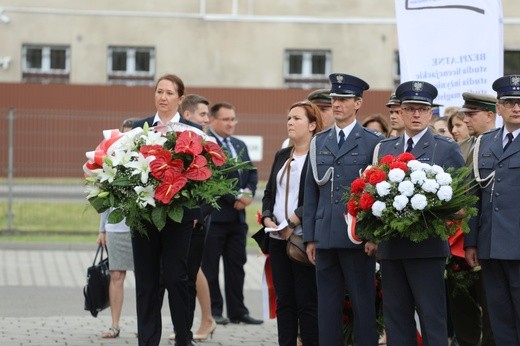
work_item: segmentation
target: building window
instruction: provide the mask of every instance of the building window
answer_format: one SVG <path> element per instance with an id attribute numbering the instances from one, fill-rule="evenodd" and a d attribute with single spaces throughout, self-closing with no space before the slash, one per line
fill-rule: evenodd
<path id="1" fill-rule="evenodd" d="M 138 85 L 153 85 L 155 72 L 155 52 L 154 48 L 138 47 L 109 47 L 108 56 L 108 76 L 109 82 L 115 84 Z"/>
<path id="2" fill-rule="evenodd" d="M 394 88 L 398 88 L 396 87 L 399 86 L 401 78 L 400 63 L 399 51 L 395 50 L 393 56 L 393 78 Z"/>
<path id="3" fill-rule="evenodd" d="M 517 74 L 520 72 L 520 50 L 505 50 L 504 55 L 504 75 Z"/>
<path id="4" fill-rule="evenodd" d="M 68 83 L 70 76 L 70 47 L 66 46 L 25 45 L 22 48 L 23 61 L 22 62 L 22 78 L 24 82 L 41 83 Z"/>
<path id="5" fill-rule="evenodd" d="M 284 76 L 286 86 L 290 87 L 305 88 L 317 88 L 330 86 L 328 78 L 331 68 L 331 52 L 328 50 L 287 50 L 285 53 L 285 69 Z"/>

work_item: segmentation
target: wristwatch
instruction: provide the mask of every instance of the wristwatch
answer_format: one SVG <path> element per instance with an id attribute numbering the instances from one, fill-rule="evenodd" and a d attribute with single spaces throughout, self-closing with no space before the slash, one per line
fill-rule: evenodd
<path id="1" fill-rule="evenodd" d="M 287 221 L 288 227 L 292 229 L 295 229 L 298 225 L 294 223 L 288 218 Z"/>

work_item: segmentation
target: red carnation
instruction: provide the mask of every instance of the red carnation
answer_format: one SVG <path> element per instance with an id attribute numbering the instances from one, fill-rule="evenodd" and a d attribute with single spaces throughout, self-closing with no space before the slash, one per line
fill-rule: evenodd
<path id="1" fill-rule="evenodd" d="M 351 200 L 347 202 L 347 209 L 350 214 L 355 217 L 357 216 L 358 212 L 358 204 L 355 200 Z"/>
<path id="2" fill-rule="evenodd" d="M 379 167 L 372 167 L 366 170 L 365 170 L 363 174 L 367 182 L 368 181 L 369 181 L 371 175 L 375 172 L 381 169 L 377 168 Z"/>
<path id="3" fill-rule="evenodd" d="M 407 163 L 408 162 L 415 159 L 414 155 L 408 152 L 405 152 L 397 156 L 397 160 L 400 161 Z"/>
<path id="4" fill-rule="evenodd" d="M 179 134 L 174 149 L 175 153 L 181 153 L 190 154 L 195 156 L 201 154 L 202 150 L 202 137 L 194 132 L 192 131 L 184 131 Z"/>
<path id="5" fill-rule="evenodd" d="M 371 195 L 368 193 L 363 193 L 360 198 L 359 203 L 360 208 L 363 210 L 367 210 L 371 208 L 375 201 L 375 198 Z"/>
<path id="6" fill-rule="evenodd" d="M 398 168 L 402 170 L 406 173 L 408 170 L 408 165 L 407 167 L 406 163 L 399 161 L 395 161 L 390 164 L 390 169 L 393 169 Z"/>
<path id="7" fill-rule="evenodd" d="M 224 164 L 226 159 L 226 156 L 223 151 L 221 147 L 217 144 L 213 142 L 209 141 L 206 141 L 204 145 L 204 149 L 211 157 L 212 162 L 218 167 Z"/>
<path id="8" fill-rule="evenodd" d="M 395 161 L 395 157 L 391 155 L 384 155 L 380 160 L 380 165 L 389 165 L 393 162 Z"/>
<path id="9" fill-rule="evenodd" d="M 375 185 L 380 182 L 384 181 L 386 178 L 386 173 L 383 171 L 379 169 L 375 170 L 374 170 L 368 179 L 369 183 L 373 185 Z"/>
<path id="10" fill-rule="evenodd" d="M 362 178 L 356 178 L 351 184 L 351 192 L 354 193 L 359 193 L 363 192 L 363 190 L 366 184 L 365 180 Z"/>

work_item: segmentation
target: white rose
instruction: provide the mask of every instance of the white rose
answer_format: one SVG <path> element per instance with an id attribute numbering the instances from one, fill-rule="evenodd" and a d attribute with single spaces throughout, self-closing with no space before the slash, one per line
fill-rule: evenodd
<path id="1" fill-rule="evenodd" d="M 386 208 L 386 204 L 384 202 L 380 201 L 375 201 L 373 205 L 372 206 L 372 214 L 377 217 L 381 217 L 383 212 Z"/>
<path id="2" fill-rule="evenodd" d="M 404 179 L 405 175 L 405 173 L 402 169 L 397 168 L 391 169 L 388 174 L 388 177 L 390 181 L 395 182 L 400 182 Z"/>
<path id="3" fill-rule="evenodd" d="M 441 172 L 443 173 L 438 173 L 436 176 L 436 180 L 441 186 L 450 185 L 452 181 L 452 178 L 450 174 L 445 172 Z"/>
<path id="4" fill-rule="evenodd" d="M 398 195 L 394 197 L 393 206 L 397 211 L 399 211 L 403 210 L 406 206 L 409 200 L 408 197 L 407 197 L 403 195 Z"/>
<path id="5" fill-rule="evenodd" d="M 414 185 L 411 181 L 407 180 L 406 181 L 402 181 L 398 186 L 398 190 L 401 194 L 406 196 L 409 197 L 413 195 L 414 191 Z"/>
<path id="6" fill-rule="evenodd" d="M 412 197 L 410 203 L 411 201 L 412 208 L 416 210 L 423 210 L 427 205 L 427 199 L 425 195 L 421 194 L 417 194 Z"/>
<path id="7" fill-rule="evenodd" d="M 415 170 L 417 171 L 413 171 L 410 175 L 410 178 L 412 182 L 412 183 L 420 185 L 422 185 L 427 178 L 425 172 L 421 170 Z"/>
<path id="8" fill-rule="evenodd" d="M 437 194 L 438 198 L 443 201 L 449 201 L 452 199 L 453 191 L 451 187 L 452 186 L 441 186 L 438 191 Z"/>
<path id="9" fill-rule="evenodd" d="M 425 192 L 436 193 L 439 188 L 439 184 L 433 179 L 426 179 L 424 183 L 421 186 L 421 187 Z"/>
<path id="10" fill-rule="evenodd" d="M 383 181 L 376 184 L 376 190 L 379 196 L 383 197 L 389 194 L 390 193 L 391 185 L 391 184 L 386 181 Z"/>

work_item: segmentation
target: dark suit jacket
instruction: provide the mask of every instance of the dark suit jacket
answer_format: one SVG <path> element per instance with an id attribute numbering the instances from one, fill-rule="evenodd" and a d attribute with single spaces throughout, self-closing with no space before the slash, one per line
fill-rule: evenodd
<path id="1" fill-rule="evenodd" d="M 211 222 L 241 222 L 245 223 L 245 210 L 238 211 L 233 207 L 236 199 L 234 195 L 228 193 L 228 195 L 221 197 L 218 202 L 221 210 L 214 210 L 211 215 Z M 258 173 L 255 167 L 251 169 L 242 169 L 240 175 L 238 171 L 230 172 L 228 175 L 229 178 L 237 178 L 238 182 L 236 189 L 237 191 L 248 188 L 252 191 L 253 197 L 255 193 L 258 181 Z M 230 138 L 231 144 L 234 148 L 241 162 L 251 162 L 246 144 L 242 141 L 232 136 Z M 218 144 L 226 150 L 225 147 L 214 133 L 210 131 L 209 134 L 215 137 Z"/>
<path id="2" fill-rule="evenodd" d="M 275 201 L 277 186 L 276 178 L 278 173 L 287 161 L 291 154 L 292 147 L 288 147 L 280 150 L 276 153 L 262 201 L 262 218 L 268 217 L 272 217 Z M 303 215 L 303 204 L 305 181 L 308 163 L 308 156 L 304 164 L 300 177 L 299 191 L 298 196 L 298 207 L 294 212 L 302 221 Z M 277 220 L 279 224 L 283 220 Z M 287 211 L 290 214 L 294 211 Z"/>
<path id="3" fill-rule="evenodd" d="M 414 147 L 411 152 L 417 160 L 431 165 L 436 164 L 446 169 L 450 167 L 458 168 L 463 167 L 465 163 L 458 145 L 455 141 L 446 137 L 433 134 L 429 129 Z M 428 258 L 435 257 L 445 257 L 449 255 L 449 249 L 447 241 L 442 240 L 439 238 L 430 238 L 418 243 L 413 242 L 407 239 L 398 238 L 394 238 L 388 241 L 381 242 L 378 247 L 377 256 L 382 259 Z M 390 138 L 382 141 L 379 148 L 378 159 L 388 154 L 396 156 L 403 153 L 405 147 L 404 136 Z"/>

